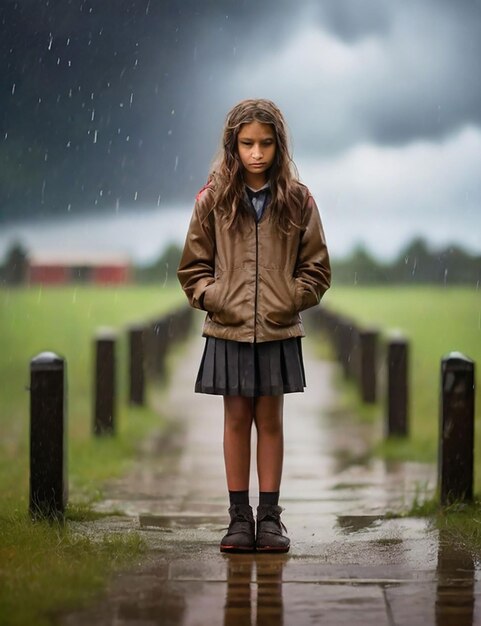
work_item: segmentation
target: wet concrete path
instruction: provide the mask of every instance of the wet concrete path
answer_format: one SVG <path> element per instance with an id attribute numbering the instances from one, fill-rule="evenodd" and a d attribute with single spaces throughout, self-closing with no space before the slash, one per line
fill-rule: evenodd
<path id="1" fill-rule="evenodd" d="M 217 546 L 227 524 L 227 502 L 222 453 L 222 398 L 195 394 L 191 391 L 202 349 L 202 340 L 193 340 L 176 360 L 172 384 L 159 409 L 176 425 L 167 440 L 150 441 L 133 472 L 110 485 L 100 510 L 120 510 L 126 515 L 95 522 L 95 531 L 140 532 L 150 546 L 146 560 L 132 566 L 132 571 L 115 576 L 105 597 L 87 610 L 60 618 L 63 626 L 112 624 L 128 626 L 307 625 L 370 624 L 396 626 L 409 625 L 464 626 L 481 623 L 481 584 L 472 556 L 452 546 L 422 519 L 388 519 L 385 514 L 409 508 L 418 490 L 433 490 L 435 479 L 434 468 L 421 464 L 388 463 L 366 456 L 371 440 L 379 434 L 337 411 L 333 380 L 335 365 L 311 357 L 308 339 L 304 343 L 308 388 L 305 393 L 285 396 L 285 459 L 281 501 L 292 547 L 287 555 L 221 555 Z M 251 478 L 251 495 L 258 495 L 254 467 Z"/>

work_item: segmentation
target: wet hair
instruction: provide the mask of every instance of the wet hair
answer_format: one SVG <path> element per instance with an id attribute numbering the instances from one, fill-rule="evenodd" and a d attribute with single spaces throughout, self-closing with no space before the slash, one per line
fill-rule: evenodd
<path id="1" fill-rule="evenodd" d="M 270 203 L 270 217 L 282 232 L 287 232 L 291 226 L 298 227 L 300 211 L 303 201 L 303 194 L 296 169 L 290 154 L 285 120 L 281 112 L 272 101 L 264 99 L 247 99 L 238 103 L 227 115 L 223 133 L 221 150 L 209 176 L 209 182 L 213 184 L 215 201 L 215 205 L 224 213 L 228 227 L 238 227 L 248 214 L 249 209 L 245 201 L 245 184 L 243 174 L 243 167 L 238 152 L 238 136 L 242 126 L 256 121 L 273 127 L 276 145 L 274 162 L 267 172 L 267 178 L 270 183 L 271 198 Z"/>

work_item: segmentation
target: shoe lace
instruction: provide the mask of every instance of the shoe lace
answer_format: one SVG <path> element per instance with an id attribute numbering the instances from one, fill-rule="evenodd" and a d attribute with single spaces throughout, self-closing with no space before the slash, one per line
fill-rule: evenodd
<path id="1" fill-rule="evenodd" d="M 270 509 L 264 510 L 260 515 L 259 512 L 257 517 L 258 521 L 267 521 L 272 522 L 279 526 L 283 531 L 287 533 L 287 529 L 283 522 L 281 521 L 280 516 L 282 509 L 279 507 L 278 509 L 274 509 L 268 508 Z"/>

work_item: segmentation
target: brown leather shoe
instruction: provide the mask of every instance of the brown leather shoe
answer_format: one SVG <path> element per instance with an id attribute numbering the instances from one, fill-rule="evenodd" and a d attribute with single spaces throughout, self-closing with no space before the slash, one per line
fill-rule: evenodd
<path id="1" fill-rule="evenodd" d="M 229 511 L 231 520 L 229 525 L 227 534 L 221 539 L 220 548 L 220 552 L 247 552 L 254 551 L 255 547 L 255 523 L 251 506 L 234 504 L 230 506 Z"/>
<path id="2" fill-rule="evenodd" d="M 290 540 L 283 532 L 287 531 L 280 519 L 280 515 L 283 509 L 279 506 L 275 505 L 259 505 L 257 509 L 257 525 L 256 550 L 260 552 L 289 552 Z"/>

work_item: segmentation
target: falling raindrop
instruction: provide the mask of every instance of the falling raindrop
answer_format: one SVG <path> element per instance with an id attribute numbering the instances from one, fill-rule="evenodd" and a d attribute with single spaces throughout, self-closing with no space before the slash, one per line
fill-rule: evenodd
<path id="1" fill-rule="evenodd" d="M 97 142 L 97 136 L 98 132 L 96 129 L 94 132 L 94 136 L 93 143 L 96 144 Z"/>
<path id="2" fill-rule="evenodd" d="M 138 196 L 138 192 L 136 190 L 134 196 L 134 201 L 137 201 Z"/>
<path id="3" fill-rule="evenodd" d="M 93 109 L 91 115 L 91 119 L 92 123 L 94 121 L 95 113 L 95 109 Z"/>
<path id="4" fill-rule="evenodd" d="M 49 33 L 49 39 L 48 50 L 50 51 L 52 47 L 53 39 L 53 37 L 51 33 Z"/>
<path id="5" fill-rule="evenodd" d="M 120 200 L 118 197 L 116 200 L 116 213 L 120 212 L 119 211 L 120 204 Z"/>
<path id="6" fill-rule="evenodd" d="M 67 211 L 70 212 L 71 210 L 71 204 L 69 203 L 67 207 Z"/>

